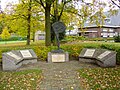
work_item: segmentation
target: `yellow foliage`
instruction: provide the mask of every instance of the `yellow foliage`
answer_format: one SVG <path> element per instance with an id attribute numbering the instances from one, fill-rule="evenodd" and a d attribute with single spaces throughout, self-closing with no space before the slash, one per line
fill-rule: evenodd
<path id="1" fill-rule="evenodd" d="M 8 30 L 6 26 L 3 30 L 1 35 L 0 35 L 2 39 L 6 39 L 10 38 L 10 32 L 9 34 Z"/>

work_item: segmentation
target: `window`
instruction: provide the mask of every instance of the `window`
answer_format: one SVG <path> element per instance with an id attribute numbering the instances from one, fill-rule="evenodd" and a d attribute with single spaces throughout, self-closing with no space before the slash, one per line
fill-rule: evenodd
<path id="1" fill-rule="evenodd" d="M 108 33 L 103 33 L 103 37 L 108 37 Z"/>
<path id="2" fill-rule="evenodd" d="M 113 32 L 114 30 L 113 29 L 109 29 L 109 32 Z"/>
<path id="3" fill-rule="evenodd" d="M 104 28 L 103 31 L 105 32 L 109 31 L 108 30 Z"/>
<path id="4" fill-rule="evenodd" d="M 114 37 L 114 33 L 109 33 L 109 37 Z"/>

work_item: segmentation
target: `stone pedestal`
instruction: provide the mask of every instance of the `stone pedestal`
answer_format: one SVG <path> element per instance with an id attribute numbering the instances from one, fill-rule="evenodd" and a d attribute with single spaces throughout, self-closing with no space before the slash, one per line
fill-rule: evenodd
<path id="1" fill-rule="evenodd" d="M 48 55 L 48 59 L 46 60 L 50 63 L 51 62 L 65 62 L 69 61 L 69 56 L 68 52 L 60 53 L 55 53 L 49 52 Z"/>

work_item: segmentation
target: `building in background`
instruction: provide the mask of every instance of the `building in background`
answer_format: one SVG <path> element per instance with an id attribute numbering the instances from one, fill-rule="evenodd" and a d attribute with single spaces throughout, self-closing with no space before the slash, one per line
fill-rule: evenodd
<path id="1" fill-rule="evenodd" d="M 35 41 L 41 40 L 45 40 L 45 32 L 41 31 L 36 31 L 35 36 Z"/>
<path id="2" fill-rule="evenodd" d="M 105 19 L 104 22 L 105 24 L 100 26 L 94 25 L 90 25 L 89 27 L 89 24 L 85 23 L 85 27 L 83 29 L 82 27 L 82 31 L 80 27 L 78 31 L 79 36 L 84 36 L 90 38 L 96 38 L 101 37 L 105 38 L 109 37 L 113 37 L 119 34 L 120 34 L 120 10 L 119 10 L 117 15 L 112 16 Z"/>

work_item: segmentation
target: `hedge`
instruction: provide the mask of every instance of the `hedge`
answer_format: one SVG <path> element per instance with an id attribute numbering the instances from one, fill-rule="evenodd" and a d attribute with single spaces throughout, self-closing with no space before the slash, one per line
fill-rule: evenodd
<path id="1" fill-rule="evenodd" d="M 61 45 L 61 47 L 63 50 L 68 52 L 70 56 L 70 61 L 73 57 L 74 58 L 78 59 L 78 57 L 80 53 L 83 48 L 100 48 L 105 49 L 112 50 L 117 52 L 117 64 L 120 64 L 120 45 L 106 44 L 94 44 L 96 43 L 91 44 L 87 43 L 89 44 L 76 44 L 70 45 L 72 44 L 68 45 L 68 44 Z M 13 50 L 29 49 L 33 49 L 38 57 L 38 60 L 43 60 L 43 61 L 47 59 L 47 55 L 49 51 L 50 52 L 52 50 L 54 50 L 58 48 L 54 46 L 48 47 L 44 46 L 40 46 L 36 45 L 38 46 L 33 45 L 31 46 L 25 46 L 17 47 L 19 46 L 13 47 L 3 47 L 5 48 L 0 47 L 0 58 L 2 58 L 2 53 L 5 52 Z"/>
<path id="2" fill-rule="evenodd" d="M 8 39 L 4 39 L 0 38 L 0 41 L 16 41 L 27 40 L 27 37 L 11 37 Z"/>

